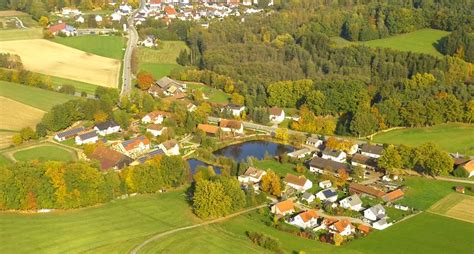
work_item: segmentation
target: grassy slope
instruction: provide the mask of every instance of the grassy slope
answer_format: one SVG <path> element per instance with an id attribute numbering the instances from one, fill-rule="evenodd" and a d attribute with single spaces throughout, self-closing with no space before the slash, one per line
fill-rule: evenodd
<path id="1" fill-rule="evenodd" d="M 405 185 L 408 187 L 405 191 L 405 195 L 404 199 L 400 200 L 399 203 L 422 210 L 425 210 L 444 197 L 454 192 L 453 188 L 458 185 L 469 186 L 473 186 L 468 184 L 461 184 L 454 182 L 443 181 L 433 180 L 425 178 L 415 177 L 407 177 L 405 180 Z"/>
<path id="2" fill-rule="evenodd" d="M 451 124 L 442 124 L 430 127 L 414 128 L 410 128 L 391 131 L 374 136 L 374 142 L 382 143 L 403 144 L 415 146 L 428 142 L 432 142 L 438 144 L 443 149 L 453 153 L 457 152 L 468 155 L 474 155 L 474 124 L 449 123 Z"/>
<path id="3" fill-rule="evenodd" d="M 176 62 L 176 58 L 179 56 L 179 52 L 183 49 L 188 49 L 184 42 L 180 41 L 162 41 L 162 46 L 158 49 L 151 49 L 142 47 L 138 48 L 137 52 L 137 56 L 139 63 L 139 71 L 147 71 L 153 74 L 154 78 L 158 79 L 169 74 L 173 69 L 182 67 Z"/>
<path id="4" fill-rule="evenodd" d="M 18 29 L 0 30 L 0 41 L 21 40 L 39 39 L 43 38 L 43 33 L 42 28 L 28 28 L 26 29 Z"/>
<path id="5" fill-rule="evenodd" d="M 200 90 L 209 98 L 208 102 L 219 103 L 228 103 L 230 99 L 230 96 L 224 92 L 220 90 L 201 84 L 195 83 L 187 83 L 188 89 L 189 90 Z"/>
<path id="6" fill-rule="evenodd" d="M 131 248 L 142 241 L 150 235 L 170 229 L 195 223 L 197 219 L 191 212 L 185 200 L 183 191 L 174 191 L 163 194 L 138 196 L 124 200 L 119 200 L 97 207 L 71 211 L 29 215 L 25 214 L 12 214 L 8 213 L 0 214 L 0 244 L 3 253 L 76 253 L 88 251 L 92 253 L 107 253 L 116 252 L 126 253 Z"/>
<path id="7" fill-rule="evenodd" d="M 0 155 L 0 166 L 5 165 L 11 164 L 12 162 L 4 156 L 1 154 Z"/>
<path id="8" fill-rule="evenodd" d="M 90 35 L 88 36 L 66 37 L 56 37 L 53 41 L 70 47 L 101 56 L 117 59 L 122 59 L 124 54 L 125 41 L 123 37 L 117 36 L 104 36 Z"/>
<path id="9" fill-rule="evenodd" d="M 4 81 L 0 81 L 0 95 L 37 108 L 43 110 L 48 111 L 55 105 L 63 103 L 74 98 L 73 96 L 55 92 L 33 87 L 26 86 Z"/>
<path id="10" fill-rule="evenodd" d="M 62 148 L 55 146 L 48 145 L 46 146 L 42 146 L 36 147 L 29 149 L 15 152 L 13 156 L 20 161 L 36 160 L 43 161 L 53 160 L 60 161 L 69 161 L 76 160 L 75 156 L 71 153 Z"/>
<path id="11" fill-rule="evenodd" d="M 96 89 L 99 86 L 91 84 L 79 81 L 63 78 L 60 77 L 50 76 L 52 82 L 54 87 L 58 87 L 64 85 L 71 85 L 75 87 L 77 92 L 85 92 L 89 94 L 94 94 Z"/>
<path id="12" fill-rule="evenodd" d="M 372 47 L 382 47 L 391 48 L 403 51 L 413 51 L 413 52 L 430 54 L 436 56 L 442 56 L 442 54 L 438 52 L 434 45 L 443 37 L 449 34 L 449 32 L 439 30 L 431 29 L 422 29 L 417 31 L 405 34 L 397 35 L 386 38 L 375 40 L 368 41 L 364 42 L 350 42 L 342 38 L 337 37 L 333 39 L 337 46 L 357 45 L 358 44 L 364 45 Z"/>

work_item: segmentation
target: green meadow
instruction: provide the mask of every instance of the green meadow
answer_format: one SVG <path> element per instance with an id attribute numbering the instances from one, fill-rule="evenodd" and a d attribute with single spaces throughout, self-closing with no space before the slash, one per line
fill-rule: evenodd
<path id="1" fill-rule="evenodd" d="M 374 136 L 373 141 L 378 143 L 397 144 L 402 144 L 414 146 L 417 146 L 427 142 L 431 142 L 436 144 L 446 151 L 453 153 L 458 153 L 468 155 L 474 155 L 474 124 L 454 123 L 449 123 L 447 124 L 441 124 L 429 127 L 409 128 L 395 130 L 379 134 Z"/>
<path id="2" fill-rule="evenodd" d="M 29 86 L 17 84 L 9 82 L 4 81 L 0 81 L 0 95 L 36 108 L 46 111 L 48 111 L 55 105 L 63 103 L 74 98 L 74 96 L 69 95 L 47 90 Z"/>
<path id="3" fill-rule="evenodd" d="M 386 38 L 368 41 L 354 42 L 348 41 L 340 37 L 336 37 L 332 38 L 336 46 L 364 45 L 371 47 L 377 47 L 390 48 L 403 51 L 410 51 L 418 53 L 423 53 L 432 55 L 437 56 L 443 56 L 436 48 L 435 44 L 436 45 L 441 38 L 449 34 L 449 32 L 433 29 L 421 29 L 416 31 L 408 33 L 391 36 Z"/>
<path id="4" fill-rule="evenodd" d="M 121 60 L 123 57 L 125 51 L 124 50 L 126 42 L 124 38 L 120 36 L 112 36 L 90 35 L 85 36 L 63 37 L 56 37 L 51 41 L 58 43 L 90 53 L 105 57 L 117 59 Z"/>

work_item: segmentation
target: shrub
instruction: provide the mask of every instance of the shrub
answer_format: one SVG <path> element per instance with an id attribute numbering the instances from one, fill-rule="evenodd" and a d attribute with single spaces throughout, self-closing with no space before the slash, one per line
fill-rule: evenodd
<path id="1" fill-rule="evenodd" d="M 256 232 L 247 232 L 247 235 L 251 241 L 255 244 L 271 251 L 277 252 L 281 252 L 281 245 L 279 241 L 278 240 L 264 234 Z"/>
<path id="2" fill-rule="evenodd" d="M 469 174 L 463 166 L 459 166 L 453 171 L 453 175 L 457 177 L 461 177 L 466 178 L 470 175 Z"/>

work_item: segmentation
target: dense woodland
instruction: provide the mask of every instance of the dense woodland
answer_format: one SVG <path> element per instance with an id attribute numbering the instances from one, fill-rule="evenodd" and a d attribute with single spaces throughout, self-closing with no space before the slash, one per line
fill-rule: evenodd
<path id="1" fill-rule="evenodd" d="M 472 122 L 474 115 L 474 105 L 473 66 L 463 60 L 470 61 L 472 52 L 472 42 L 470 30 L 463 28 L 472 26 L 472 17 L 468 12 L 471 1 L 405 1 L 399 4 L 375 3 L 362 4 L 349 1 L 327 6 L 317 1 L 289 1 L 280 6 L 281 11 L 247 17 L 242 24 L 240 19 L 227 18 L 221 22 L 211 23 L 208 30 L 182 21 L 163 29 L 142 28 L 141 33 L 152 32 L 168 37 L 184 39 L 190 47 L 190 52 L 181 52 L 178 62 L 191 68 L 173 73 L 173 77 L 185 80 L 201 81 L 230 93 L 242 94 L 250 116 L 255 108 L 269 106 L 310 109 L 307 123 L 297 123 L 293 126 L 303 131 L 321 119 L 332 119 L 336 127 L 325 133 L 349 134 L 363 136 L 381 129 L 397 126 L 423 126 L 452 121 Z M 378 33 L 366 39 L 374 39 L 427 27 L 448 30 L 457 29 L 448 37 L 443 39 L 438 47 L 447 54 L 455 57 L 437 57 L 429 55 L 385 49 L 375 49 L 362 46 L 336 47 L 329 37 L 343 36 L 351 40 L 365 40 L 362 35 L 365 23 L 372 24 L 370 21 L 378 21 L 373 24 L 381 29 Z"/>

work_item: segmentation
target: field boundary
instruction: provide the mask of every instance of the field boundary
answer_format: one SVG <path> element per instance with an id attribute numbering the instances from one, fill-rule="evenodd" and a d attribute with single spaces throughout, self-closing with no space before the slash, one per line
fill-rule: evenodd
<path id="1" fill-rule="evenodd" d="M 474 197 L 468 195 L 457 193 L 451 193 L 435 203 L 427 210 L 427 212 L 438 215 L 458 220 L 474 224 L 474 221 L 462 217 L 462 213 L 460 216 L 454 216 L 449 213 L 458 206 L 461 205 L 467 201 L 468 204 L 474 202 Z M 474 218 L 474 214 L 472 217 Z"/>
<path id="2" fill-rule="evenodd" d="M 16 147 L 5 149 L 1 151 L 0 152 L 3 156 L 9 160 L 14 163 L 19 161 L 14 157 L 15 153 L 39 147 L 46 146 L 54 146 L 59 147 L 64 150 L 71 154 L 76 160 L 80 160 L 82 156 L 82 150 L 65 145 L 55 142 L 45 139 L 47 140 L 42 140 L 34 143 L 30 143 L 20 147 Z"/>

